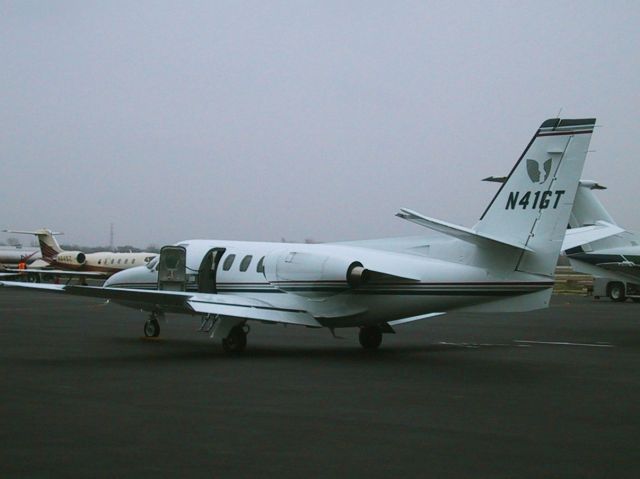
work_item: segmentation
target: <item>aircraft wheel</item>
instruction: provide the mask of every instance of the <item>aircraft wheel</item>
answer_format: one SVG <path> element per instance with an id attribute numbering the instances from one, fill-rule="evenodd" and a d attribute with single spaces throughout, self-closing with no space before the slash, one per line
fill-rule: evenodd
<path id="1" fill-rule="evenodd" d="M 609 296 L 613 302 L 622 302 L 626 300 L 625 288 L 623 283 L 618 282 L 614 282 L 609 285 Z"/>
<path id="2" fill-rule="evenodd" d="M 245 350 L 247 343 L 247 333 L 243 325 L 238 325 L 231 329 L 227 337 L 222 340 L 222 345 L 225 352 L 230 353 L 239 353 Z"/>
<path id="3" fill-rule="evenodd" d="M 153 318 L 146 321 L 144 327 L 144 333 L 146 337 L 158 337 L 160 333 L 160 327 L 159 323 L 157 319 Z"/>
<path id="4" fill-rule="evenodd" d="M 378 348 L 381 344 L 382 340 L 382 332 L 380 328 L 376 326 L 364 326 L 360 328 L 359 336 L 359 340 L 362 347 L 367 350 L 374 350 Z"/>

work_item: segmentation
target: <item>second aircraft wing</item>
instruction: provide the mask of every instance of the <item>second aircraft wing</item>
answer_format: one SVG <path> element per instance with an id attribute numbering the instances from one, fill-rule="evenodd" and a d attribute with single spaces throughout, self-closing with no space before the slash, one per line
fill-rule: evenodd
<path id="1" fill-rule="evenodd" d="M 306 311 L 297 309 L 278 307 L 260 300 L 233 295 L 198 293 L 175 291 L 132 289 L 106 288 L 91 286 L 62 285 L 40 284 L 0 281 L 0 286 L 36 289 L 52 292 L 71 294 L 79 296 L 100 298 L 140 305 L 141 309 L 153 310 L 154 308 L 163 309 L 168 309 L 175 312 L 218 315 L 261 321 L 319 327 L 323 326 Z"/>

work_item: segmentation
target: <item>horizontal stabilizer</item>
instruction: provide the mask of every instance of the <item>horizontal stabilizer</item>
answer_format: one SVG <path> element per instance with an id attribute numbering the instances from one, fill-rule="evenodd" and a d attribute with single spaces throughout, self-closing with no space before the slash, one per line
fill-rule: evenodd
<path id="1" fill-rule="evenodd" d="M 41 235 L 41 234 L 58 235 L 62 235 L 65 233 L 59 232 L 54 232 L 50 230 L 46 229 L 43 229 L 45 228 L 33 231 L 17 230 L 10 230 L 8 229 L 2 230 L 2 232 L 16 234 Z"/>
<path id="2" fill-rule="evenodd" d="M 524 245 L 497 238 L 487 234 L 481 234 L 472 229 L 456 225 L 424 216 L 414 211 L 402 208 L 400 212 L 395 215 L 399 217 L 422 226 L 476 245 L 484 247 L 500 245 L 527 251 L 533 251 Z"/>
<path id="3" fill-rule="evenodd" d="M 580 180 L 579 184 L 581 187 L 585 187 L 589 189 L 603 190 L 608 188 L 594 181 L 588 180 Z M 504 183 L 507 181 L 508 177 L 504 176 L 500 177 L 496 176 L 490 176 L 481 180 L 487 182 Z"/>
<path id="4" fill-rule="evenodd" d="M 563 243 L 562 250 L 564 251 L 616 235 L 625 231 L 623 228 L 604 221 L 597 221 L 595 225 L 569 229 L 566 232 Z"/>

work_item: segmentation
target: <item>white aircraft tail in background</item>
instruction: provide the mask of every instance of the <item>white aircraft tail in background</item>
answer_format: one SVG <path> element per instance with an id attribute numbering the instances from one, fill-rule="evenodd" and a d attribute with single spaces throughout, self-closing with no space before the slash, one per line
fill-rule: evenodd
<path id="1" fill-rule="evenodd" d="M 628 297 L 640 302 L 640 236 L 619 226 L 600 201 L 594 191 L 607 189 L 594 181 L 581 181 L 569 223 L 571 228 L 567 232 L 567 238 L 563 247 L 574 271 L 594 275 L 594 296 L 608 296 L 615 301 L 623 301 Z M 597 230 L 601 234 L 594 234 Z M 589 234 L 590 229 L 593 233 Z"/>
<path id="2" fill-rule="evenodd" d="M 395 326 L 440 315 L 450 311 L 490 312 L 527 311 L 548 306 L 552 291 L 554 270 L 561 247 L 596 119 L 561 120 L 552 118 L 542 124 L 476 225 L 469 228 L 434 219 L 404 208 L 397 214 L 402 218 L 445 235 L 322 244 L 259 243 L 218 240 L 191 240 L 163 248 L 159 258 L 144 268 L 134 268 L 112 275 L 102 288 L 52 285 L 30 286 L 49 291 L 105 298 L 152 313 L 145 325 L 145 336 L 158 336 L 160 329 L 158 318 L 166 312 L 203 315 L 203 328 L 221 339 L 226 351 L 243 351 L 247 338 L 246 321 L 256 321 L 331 328 L 359 327 L 362 347 L 375 350 L 381 343 L 383 333 L 392 333 Z M 22 284 L 4 282 L 8 287 Z"/>

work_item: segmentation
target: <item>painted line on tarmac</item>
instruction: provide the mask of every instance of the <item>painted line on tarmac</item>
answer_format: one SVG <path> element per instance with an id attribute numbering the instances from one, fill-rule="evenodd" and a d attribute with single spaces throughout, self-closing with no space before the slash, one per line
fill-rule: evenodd
<path id="1" fill-rule="evenodd" d="M 616 347 L 609 343 L 575 343 L 571 342 L 549 341 L 520 340 L 514 340 L 515 343 L 526 344 L 538 344 L 542 345 L 565 346 L 588 347 L 611 348 Z"/>
<path id="2" fill-rule="evenodd" d="M 452 342 L 440 341 L 438 344 L 442 345 L 462 347 L 466 348 L 475 349 L 482 347 L 501 347 L 512 346 L 509 344 L 483 343 L 458 343 Z"/>

